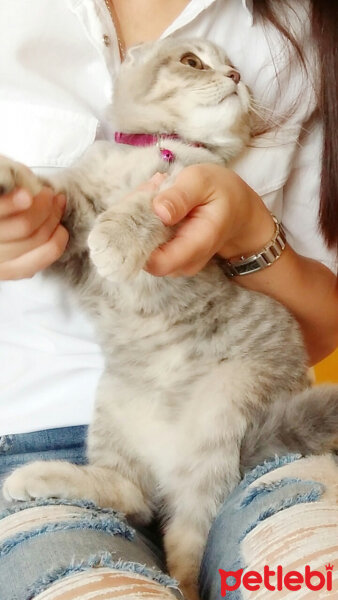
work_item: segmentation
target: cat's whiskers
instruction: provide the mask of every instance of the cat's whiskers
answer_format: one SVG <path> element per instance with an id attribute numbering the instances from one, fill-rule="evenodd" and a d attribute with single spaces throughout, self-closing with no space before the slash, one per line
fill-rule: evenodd
<path id="1" fill-rule="evenodd" d="M 257 102 L 255 99 L 251 98 L 250 105 L 250 112 L 257 117 L 258 117 L 259 123 L 255 124 L 258 128 L 258 132 L 254 135 L 259 135 L 268 132 L 281 126 L 284 119 L 283 115 L 280 115 L 275 111 L 267 106 Z"/>
<path id="2" fill-rule="evenodd" d="M 266 147 L 271 147 L 283 144 L 287 144 L 291 141 L 299 147 L 301 147 L 300 141 L 295 139 L 295 128 L 293 122 L 287 123 L 288 113 L 281 114 L 252 98 L 251 97 L 250 112 L 257 116 L 260 121 L 252 131 L 252 140 L 260 141 L 259 146 L 262 147 L 261 139 L 263 135 L 272 133 L 277 134 L 273 144 L 271 138 L 270 140 L 266 139 Z M 305 128 L 301 128 L 303 133 L 307 133 L 310 131 Z M 249 146 L 251 147 L 255 147 L 254 143 Z"/>

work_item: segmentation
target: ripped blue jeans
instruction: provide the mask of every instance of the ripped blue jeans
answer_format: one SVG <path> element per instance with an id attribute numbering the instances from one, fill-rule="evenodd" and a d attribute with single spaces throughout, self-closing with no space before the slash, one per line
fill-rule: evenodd
<path id="1" fill-rule="evenodd" d="M 244 579 L 243 570 L 262 574 L 255 580 L 260 589 L 257 598 L 265 598 L 266 582 L 263 576 L 264 567 L 268 566 L 271 572 L 280 564 L 288 572 L 297 567 L 299 571 L 315 556 L 313 568 L 325 574 L 324 564 L 338 562 L 338 550 L 336 542 L 338 531 L 338 507 L 330 495 L 332 481 L 338 478 L 338 469 L 332 457 L 311 457 L 302 460 L 296 455 L 268 462 L 252 471 L 225 502 L 211 529 L 200 573 L 200 592 L 203 600 L 219 600 L 224 597 L 234 600 L 242 600 L 255 579 Z M 181 598 L 177 583 L 167 575 L 159 534 L 149 529 L 137 531 L 112 510 L 99 508 L 90 502 L 56 501 L 51 500 L 9 504 L 0 496 L 0 600 L 31 600 L 61 579 L 99 567 L 105 567 L 138 573 L 165 586 L 176 597 Z M 14 468 L 35 460 L 66 460 L 82 465 L 86 462 L 85 449 L 86 426 L 65 428 L 10 436 L 0 437 L 0 484 Z M 271 577 L 268 584 L 275 587 L 282 584 Z M 330 588 L 330 581 L 326 577 L 325 586 Z M 324 582 L 318 574 L 319 585 Z"/>

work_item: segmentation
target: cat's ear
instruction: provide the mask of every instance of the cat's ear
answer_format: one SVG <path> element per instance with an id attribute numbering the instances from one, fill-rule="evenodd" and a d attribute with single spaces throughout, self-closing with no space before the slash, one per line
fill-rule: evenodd
<path id="1" fill-rule="evenodd" d="M 142 56 L 142 62 L 143 62 L 146 50 L 152 48 L 154 44 L 150 43 L 142 43 L 133 46 L 129 48 L 126 54 L 124 61 L 126 64 L 131 66 L 138 63 Z"/>

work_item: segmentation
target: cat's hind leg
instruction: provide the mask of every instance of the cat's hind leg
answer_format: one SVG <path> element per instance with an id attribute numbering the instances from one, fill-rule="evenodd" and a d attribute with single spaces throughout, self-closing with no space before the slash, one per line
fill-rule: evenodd
<path id="1" fill-rule="evenodd" d="M 6 500 L 30 501 L 39 498 L 83 499 L 92 501 L 102 507 L 110 507 L 127 515 L 136 522 L 144 524 L 151 520 L 152 512 L 151 501 L 140 487 L 114 469 L 108 467 L 92 465 L 80 466 L 64 461 L 36 461 L 15 470 L 4 482 L 3 491 Z"/>

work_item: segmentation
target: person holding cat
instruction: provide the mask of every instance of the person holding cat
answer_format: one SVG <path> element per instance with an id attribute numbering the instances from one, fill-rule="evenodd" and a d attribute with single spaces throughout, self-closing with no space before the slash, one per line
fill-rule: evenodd
<path id="1" fill-rule="evenodd" d="M 294 107 L 294 114 L 303 121 L 300 144 L 270 149 L 271 163 L 261 162 L 263 155 L 254 151 L 235 168 L 245 179 L 231 170 L 213 165 L 190 166 L 179 176 L 174 187 L 159 195 L 154 202 L 154 210 L 166 225 L 183 222 L 175 239 L 155 252 L 146 268 L 152 275 L 193 275 L 202 269 L 214 253 L 231 260 L 258 251 L 273 237 L 274 224 L 267 206 L 281 217 L 291 242 L 277 262 L 268 269 L 236 279 L 239 284 L 272 296 L 287 306 L 300 322 L 311 363 L 315 362 L 333 350 L 337 343 L 337 285 L 335 273 L 336 226 L 330 214 L 336 215 L 337 169 L 327 174 L 324 167 L 322 185 L 322 230 L 333 251 L 328 251 L 321 235 L 316 232 L 319 194 L 319 156 L 321 145 L 321 130 L 311 92 L 302 80 L 291 47 L 289 59 L 294 68 L 292 81 L 302 81 L 306 94 Z M 42 284 L 38 277 L 26 280 L 58 259 L 65 251 L 68 235 L 61 222 L 66 200 L 62 197 L 55 198 L 47 187 L 34 198 L 23 189 L 3 197 L 0 204 L 0 277 L 3 282 L 1 292 L 3 371 L 1 386 L 1 442 L 4 449 L 4 476 L 12 464 L 10 458 L 19 456 L 18 445 L 24 439 L 35 447 L 33 452 L 46 452 L 51 456 L 79 461 L 83 459 L 83 425 L 90 417 L 91 397 L 101 363 L 87 324 L 83 327 L 71 302 L 50 283 Z M 116 30 L 117 34 L 114 59 L 133 43 L 153 39 L 165 29 L 170 33 L 188 36 L 205 35 L 205 28 L 211 27 L 210 37 L 224 46 L 246 81 L 251 79 L 245 68 L 248 50 L 237 45 L 244 32 L 253 32 L 252 45 L 265 38 L 258 16 L 245 6 L 236 3 L 210 2 L 204 14 L 200 2 L 174 2 L 158 11 L 152 2 L 130 2 L 109 3 L 97 8 L 96 25 L 100 23 L 105 36 L 96 73 L 106 82 L 102 57 L 107 61 Z M 52 72 L 61 68 L 53 53 L 47 86 L 37 79 L 49 107 L 35 111 L 32 100 L 36 100 L 31 86 L 26 108 L 14 97 L 2 95 L 3 131 L 9 131 L 0 152 L 14 155 L 33 167 L 54 168 L 72 160 L 74 150 L 58 154 L 66 145 L 66 139 L 60 140 L 54 124 L 52 148 L 48 148 L 37 124 L 65 121 L 74 128 L 78 125 L 88 136 L 79 136 L 85 150 L 95 128 L 93 120 L 102 120 L 103 98 L 86 96 L 92 118 L 82 112 L 74 120 L 65 109 L 74 106 L 74 96 L 64 95 L 62 107 L 55 107 L 52 99 L 57 81 Z M 20 155 L 22 141 L 11 123 L 13 102 L 19 104 L 24 124 L 33 123 L 32 137 L 40 143 L 40 148 L 28 148 L 26 156 Z M 66 8 L 55 7 L 54 19 L 45 13 L 47 28 L 64 18 L 75 45 L 84 43 L 83 34 L 76 26 Z M 94 24 L 94 17 L 81 2 L 72 6 L 78 22 Z M 326 107 L 326 134 L 328 141 L 334 129 L 330 120 L 334 114 L 324 89 L 321 110 Z M 257 73 L 263 64 L 252 64 L 251 87 L 259 94 L 266 83 L 258 80 Z M 293 96 L 283 108 L 282 99 L 272 96 L 269 104 L 286 113 L 294 101 Z M 315 18 L 334 22 L 330 11 L 335 9 L 327 4 Z M 119 585 L 121 579 L 114 582 L 103 572 L 99 587 Z M 42 381 L 47 374 L 51 380 L 60 379 L 62 385 L 52 390 Z M 78 372 L 86 368 L 86 391 L 79 383 Z M 88 81 L 79 77 L 77 90 L 84 94 Z M 158 176 L 146 185 L 156 189 L 162 178 Z M 21 461 L 31 460 L 32 456 L 27 446 Z M 237 26 L 236 35 L 230 35 L 235 14 Z M 46 66 L 42 60 L 35 73 L 43 73 Z M 24 68 L 29 57 L 22 54 L 20 68 Z M 27 339 L 31 340 L 30 354 L 24 352 Z M 307 34 L 303 32 L 302 42 L 307 52 Z M 48 329 L 51 322 L 57 325 L 54 335 Z M 59 598 L 66 598 L 69 591 L 59 590 Z M 204 596 L 212 598 L 212 582 Z M 78 399 L 78 388 L 89 400 Z M 32 373 L 24 367 L 29 356 Z M 203 586 L 208 579 L 205 560 Z M 10 151 L 9 143 L 13 138 L 17 145 Z M 70 364 L 66 372 L 64 366 L 66 354 Z M 80 585 L 93 585 L 80 577 Z M 274 16 L 265 7 L 265 18 Z M 222 31 L 215 26 L 222 17 Z M 288 88 L 281 69 L 281 82 Z M 31 61 L 37 61 L 33 46 Z M 17 417 L 20 411 L 23 416 L 20 424 Z M 4 17 L 2 22 L 9 18 L 4 7 Z M 138 584 L 147 586 L 140 576 Z M 128 560 L 128 547 L 123 557 Z M 282 35 L 278 43 L 286 43 Z M 334 165 L 334 156 L 327 164 Z M 157 590 L 166 598 L 166 591 Z M 34 587 L 36 593 L 44 587 Z M 109 561 L 100 565 L 112 566 Z M 252 188 L 246 181 L 253 181 Z"/>

